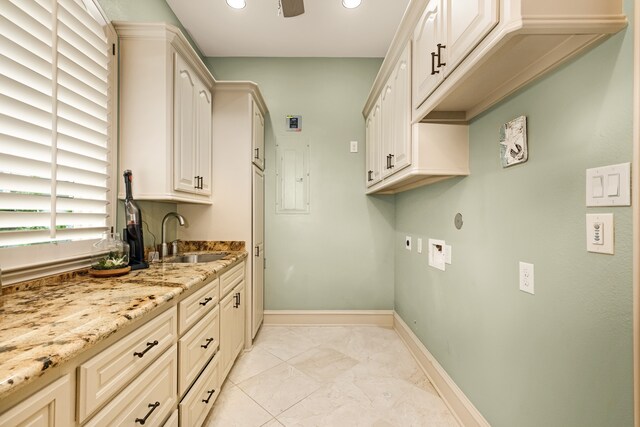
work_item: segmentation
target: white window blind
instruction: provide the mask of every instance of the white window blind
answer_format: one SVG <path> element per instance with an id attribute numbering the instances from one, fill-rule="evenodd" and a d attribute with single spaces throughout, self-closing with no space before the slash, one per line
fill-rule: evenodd
<path id="1" fill-rule="evenodd" d="M 0 10 L 0 268 L 41 263 L 90 253 L 91 246 L 111 224 L 110 191 L 110 90 L 111 44 L 104 27 L 82 0 L 1 0 Z M 28 255 L 34 253 L 36 258 L 16 260 L 12 254 Z"/>

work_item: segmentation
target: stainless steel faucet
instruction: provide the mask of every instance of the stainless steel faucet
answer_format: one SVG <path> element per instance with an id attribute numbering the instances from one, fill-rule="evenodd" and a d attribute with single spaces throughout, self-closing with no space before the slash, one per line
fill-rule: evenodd
<path id="1" fill-rule="evenodd" d="M 168 245 L 165 239 L 166 233 L 166 224 L 169 218 L 173 217 L 177 218 L 180 226 L 185 226 L 185 220 L 183 216 L 175 212 L 168 212 L 164 217 L 162 221 L 161 246 L 161 257 L 164 258 L 168 255 Z"/>

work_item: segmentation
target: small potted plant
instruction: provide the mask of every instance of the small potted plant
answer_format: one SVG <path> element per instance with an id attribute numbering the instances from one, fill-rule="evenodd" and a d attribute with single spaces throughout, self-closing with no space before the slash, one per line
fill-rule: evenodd
<path id="1" fill-rule="evenodd" d="M 110 277 L 123 275 L 128 273 L 132 269 L 129 265 L 129 245 L 121 240 L 118 233 L 105 233 L 104 238 L 92 246 L 94 252 L 92 265 L 89 274 L 96 277 Z"/>

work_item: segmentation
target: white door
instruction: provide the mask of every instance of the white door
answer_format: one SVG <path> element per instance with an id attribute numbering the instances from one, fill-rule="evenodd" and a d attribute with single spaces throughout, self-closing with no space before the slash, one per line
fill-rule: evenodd
<path id="1" fill-rule="evenodd" d="M 195 156 L 196 145 L 195 140 L 195 95 L 196 77 L 194 73 L 182 58 L 176 54 L 175 59 L 174 92 L 174 190 L 194 193 L 198 192 L 196 183 Z"/>
<path id="2" fill-rule="evenodd" d="M 264 314 L 264 175 L 262 171 L 256 167 L 253 167 L 253 220 L 252 239 L 253 243 L 252 272 L 252 313 L 251 317 L 252 325 L 252 338 L 255 336 L 263 320 Z"/>
<path id="3" fill-rule="evenodd" d="M 196 182 L 200 194 L 211 195 L 212 165 L 212 107 L 211 92 L 199 81 L 197 99 L 197 158 L 196 163 L 197 167 L 196 174 L 198 183 Z"/>
<path id="4" fill-rule="evenodd" d="M 458 0 L 446 0 L 446 9 L 443 14 L 446 18 L 446 47 L 441 50 L 444 56 L 442 62 L 446 62 L 446 69 L 445 74 L 449 74 L 469 53 L 473 48 L 479 44 L 482 40 L 499 21 L 498 0 L 474 0 L 462 2 Z"/>
<path id="5" fill-rule="evenodd" d="M 382 165 L 382 178 L 386 177 L 394 172 L 394 146 L 393 139 L 394 135 L 393 131 L 394 125 L 394 89 L 392 85 L 393 76 L 391 76 L 385 86 L 381 95 L 381 140 L 380 144 L 382 151 L 383 164 Z"/>
<path id="6" fill-rule="evenodd" d="M 222 383 L 224 380 L 233 360 L 233 353 L 237 334 L 236 329 L 235 305 L 237 298 L 233 290 L 220 301 L 220 351 L 221 356 L 220 361 L 220 371 L 221 375 L 220 382 Z"/>
<path id="7" fill-rule="evenodd" d="M 374 106 L 366 120 L 366 175 L 365 179 L 368 188 L 380 181 L 381 175 L 380 171 L 381 161 L 381 152 L 379 132 L 380 130 L 379 124 L 380 110 L 380 101 L 378 101 Z"/>
<path id="8" fill-rule="evenodd" d="M 253 123 L 252 126 L 252 162 L 261 169 L 264 170 L 264 122 L 264 118 L 259 109 L 256 103 L 252 100 Z"/>
<path id="9" fill-rule="evenodd" d="M 444 73 L 438 62 L 438 50 L 437 43 L 444 44 L 444 35 L 442 29 L 442 0 L 430 0 L 427 5 L 426 9 L 415 28 L 413 40 L 413 68 L 414 72 L 412 77 L 413 109 L 418 108 L 429 95 L 435 90 L 442 80 Z M 440 64 L 444 58 L 440 58 Z"/>
<path id="10" fill-rule="evenodd" d="M 393 104 L 393 112 L 394 116 L 393 125 L 393 171 L 395 172 L 411 164 L 411 110 L 410 99 L 411 95 L 410 80 L 410 42 L 405 48 L 395 67 L 392 77 L 392 83 L 394 91 Z"/>

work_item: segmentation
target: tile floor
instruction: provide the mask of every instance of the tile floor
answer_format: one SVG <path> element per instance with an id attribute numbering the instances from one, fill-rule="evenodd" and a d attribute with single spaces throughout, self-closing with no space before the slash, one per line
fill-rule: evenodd
<path id="1" fill-rule="evenodd" d="M 337 326 L 301 327 L 263 326 L 251 351 L 241 354 L 225 383 L 206 427 L 286 427 L 290 426 L 347 427 L 363 426 L 386 427 L 399 426 L 458 427 L 456 421 L 397 334 L 391 329 L 369 326 Z"/>

